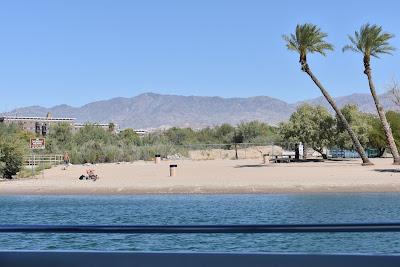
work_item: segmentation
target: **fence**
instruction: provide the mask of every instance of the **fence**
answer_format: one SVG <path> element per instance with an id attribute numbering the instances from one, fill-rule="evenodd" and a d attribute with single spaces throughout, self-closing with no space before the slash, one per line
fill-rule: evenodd
<path id="1" fill-rule="evenodd" d="M 58 165 L 62 163 L 63 161 L 63 155 L 49 155 L 35 154 L 31 154 L 33 155 L 26 156 L 24 159 L 25 165 L 32 166 L 39 166 L 54 165 Z"/>
<path id="2" fill-rule="evenodd" d="M 278 254 L 262 253 L 187 253 L 172 252 L 167 253 L 141 252 L 120 252 L 60 251 L 0 251 L 0 266 L 27 267 L 51 267 L 55 266 L 64 267 L 71 266 L 78 267 L 89 266 L 104 267 L 108 266 L 119 267 L 137 266 L 144 267 L 156 266 L 171 267 L 199 267 L 203 266 L 216 267 L 228 266 L 233 267 L 345 267 L 400 267 L 400 255 L 346 254 L 300 254 L 282 253 Z M 322 224 L 300 225 L 172 225 L 160 226 L 98 225 L 88 226 L 76 225 L 62 226 L 40 225 L 8 225 L 0 226 L 0 234 L 7 233 L 31 234 L 36 233 L 61 233 L 84 234 L 96 233 L 113 234 L 205 234 L 259 234 L 282 233 L 288 234 L 295 233 L 329 233 L 388 232 L 400 232 L 400 223 L 382 223 L 380 224 Z"/>
<path id="3" fill-rule="evenodd" d="M 360 157 L 357 151 L 353 150 L 335 149 L 330 149 L 329 152 L 332 158 L 358 158 Z M 380 154 L 378 149 L 366 149 L 365 151 L 368 157 L 372 158 L 379 157 L 379 153 Z"/>
<path id="4" fill-rule="evenodd" d="M 280 155 L 284 152 L 284 148 L 282 146 L 270 143 L 239 143 L 235 144 L 234 143 L 230 144 L 199 144 L 181 145 L 187 151 L 188 157 L 195 160 L 210 159 L 249 159 L 262 158 L 263 154 L 276 155 Z"/>

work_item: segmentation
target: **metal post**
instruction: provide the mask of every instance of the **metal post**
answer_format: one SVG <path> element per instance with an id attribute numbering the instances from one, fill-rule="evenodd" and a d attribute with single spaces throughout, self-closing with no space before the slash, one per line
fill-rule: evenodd
<path id="1" fill-rule="evenodd" d="M 34 170 L 33 159 L 34 155 L 33 157 L 34 153 L 33 155 L 33 150 L 31 150 L 31 157 L 29 161 L 30 166 L 31 164 L 31 169 L 32 177 L 34 177 Z"/>
<path id="2" fill-rule="evenodd" d="M 237 141 L 236 128 L 234 128 L 234 141 L 235 153 L 235 157 L 237 161 L 238 159 L 237 144 Z"/>
<path id="3" fill-rule="evenodd" d="M 35 177 L 35 170 L 36 164 L 35 155 L 32 149 L 33 161 L 33 168 L 32 169 L 33 173 L 33 177 Z"/>

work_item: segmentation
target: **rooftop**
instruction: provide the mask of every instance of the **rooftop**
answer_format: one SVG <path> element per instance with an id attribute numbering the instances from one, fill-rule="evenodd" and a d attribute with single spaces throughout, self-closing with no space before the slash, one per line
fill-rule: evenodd
<path id="1" fill-rule="evenodd" d="M 44 117 L 39 117 L 21 116 L 0 116 L 0 121 L 6 121 L 4 120 L 15 121 L 66 121 L 70 122 L 75 121 L 75 118 L 62 118 Z"/>

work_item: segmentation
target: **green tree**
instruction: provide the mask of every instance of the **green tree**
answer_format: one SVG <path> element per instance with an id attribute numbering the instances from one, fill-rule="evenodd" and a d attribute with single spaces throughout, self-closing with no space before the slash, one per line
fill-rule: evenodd
<path id="1" fill-rule="evenodd" d="M 357 151 L 362 159 L 364 165 L 372 165 L 355 133 L 352 130 L 349 124 L 333 99 L 313 73 L 310 68 L 307 61 L 307 53 L 318 53 L 324 56 L 326 55 L 326 51 L 333 50 L 333 46 L 325 41 L 327 34 L 323 32 L 315 25 L 306 23 L 306 24 L 297 25 L 296 29 L 294 34 L 284 35 L 283 38 L 286 42 L 287 49 L 297 52 L 299 55 L 299 62 L 301 66 L 301 70 L 308 74 L 309 76 L 319 89 L 336 113 L 341 121 L 342 121 L 352 140 Z"/>
<path id="2" fill-rule="evenodd" d="M 194 143 L 196 142 L 195 133 L 192 128 L 183 128 L 173 127 L 165 131 L 165 135 L 171 143 L 175 144 L 176 145 L 181 145 Z"/>
<path id="3" fill-rule="evenodd" d="M 97 141 L 100 143 L 109 144 L 116 140 L 115 139 L 113 135 L 113 134 L 106 130 L 102 128 L 95 125 L 87 124 L 82 128 L 74 135 L 73 136 L 73 140 L 77 145 L 81 145 L 90 141 Z"/>
<path id="4" fill-rule="evenodd" d="M 133 129 L 129 128 L 122 131 L 118 134 L 119 139 L 124 143 L 122 144 L 131 145 L 139 145 L 140 143 L 140 138 L 139 136 Z"/>
<path id="5" fill-rule="evenodd" d="M 6 136 L 2 135 L 4 136 L 0 136 L 0 175 L 6 179 L 10 179 L 20 171 L 23 165 L 23 161 L 26 148 L 27 144 L 15 135 L 10 135 Z"/>
<path id="6" fill-rule="evenodd" d="M 369 144 L 371 147 L 379 149 L 380 153 L 380 157 L 384 152 L 387 146 L 387 142 L 385 134 L 382 127 L 381 122 L 379 118 L 375 117 L 369 121 L 370 125 L 371 125 L 369 133 Z M 389 111 L 386 113 L 386 117 L 390 125 L 393 132 L 393 136 L 397 147 L 399 148 L 400 144 L 400 113 L 393 111 Z"/>
<path id="7" fill-rule="evenodd" d="M 324 148 L 328 147 L 332 143 L 332 139 L 334 135 L 335 124 L 335 120 L 327 110 L 321 106 L 313 106 L 306 104 L 299 107 L 291 116 L 288 122 L 281 124 L 279 131 L 282 137 L 287 141 L 296 143 L 301 142 L 307 147 L 310 147 L 322 155 L 326 160 L 327 156 L 324 152 Z"/>
<path id="8" fill-rule="evenodd" d="M 116 126 L 112 121 L 110 124 L 109 122 L 108 128 L 110 132 L 114 132 L 116 128 Z"/>
<path id="9" fill-rule="evenodd" d="M 370 148 L 374 148 L 378 150 L 379 151 L 378 156 L 381 157 L 384 153 L 386 149 L 387 145 L 387 143 L 380 119 L 377 117 L 371 117 L 368 122 L 370 126 L 368 134 L 368 145 Z"/>
<path id="10" fill-rule="evenodd" d="M 219 126 L 217 126 L 214 128 L 215 132 L 215 135 L 219 143 L 228 144 L 230 144 L 234 142 L 235 131 L 235 127 L 234 127 L 231 125 L 226 123 Z"/>
<path id="11" fill-rule="evenodd" d="M 217 137 L 217 135 L 215 129 L 216 128 L 207 127 L 202 129 L 201 129 L 196 133 L 198 142 L 204 144 L 211 144 L 220 142 Z"/>
<path id="12" fill-rule="evenodd" d="M 360 112 L 357 105 L 349 104 L 344 106 L 341 110 L 352 129 L 357 135 L 359 139 L 362 146 L 367 146 L 369 141 L 369 134 L 371 126 L 370 122 L 372 117 L 368 114 Z M 336 128 L 335 141 L 335 145 L 340 148 L 350 150 L 354 149 L 353 143 L 351 139 L 348 135 L 345 127 L 341 120 L 336 117 L 337 124 Z"/>
<path id="13" fill-rule="evenodd" d="M 385 112 L 383 106 L 380 101 L 376 91 L 372 76 L 372 72 L 370 64 L 371 56 L 377 58 L 383 54 L 390 54 L 396 49 L 389 44 L 389 40 L 393 38 L 395 35 L 383 31 L 381 26 L 366 24 L 360 28 L 359 32 L 355 31 L 354 36 L 348 36 L 351 43 L 343 48 L 343 51 L 349 50 L 363 54 L 364 74 L 367 76 L 372 97 L 373 97 L 375 104 L 387 141 L 389 147 L 393 156 L 393 163 L 400 166 L 400 158 L 398 150 L 394 140 L 392 131 L 385 115 Z"/>
<path id="14" fill-rule="evenodd" d="M 258 121 L 251 121 L 249 122 L 244 122 L 240 123 L 237 127 L 239 132 L 243 137 L 243 142 L 246 143 L 262 143 L 274 141 L 278 138 L 277 135 L 276 130 L 274 127 L 270 126 L 266 123 Z"/>
<path id="15" fill-rule="evenodd" d="M 70 148 L 72 144 L 73 138 L 72 128 L 70 124 L 64 123 L 63 123 L 56 125 L 52 126 L 50 133 L 47 138 L 46 141 L 46 150 L 50 152 L 51 153 L 62 153 Z"/>

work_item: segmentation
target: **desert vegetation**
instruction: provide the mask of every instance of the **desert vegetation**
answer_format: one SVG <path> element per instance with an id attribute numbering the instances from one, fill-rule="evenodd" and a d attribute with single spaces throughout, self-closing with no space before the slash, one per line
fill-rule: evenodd
<path id="1" fill-rule="evenodd" d="M 313 149 L 326 158 L 326 149 L 332 148 L 354 150 L 353 142 L 341 120 L 322 106 L 314 106 L 305 104 L 298 107 L 297 111 L 293 113 L 288 121 L 275 126 L 258 121 L 243 122 L 237 125 L 223 124 L 218 126 L 199 129 L 173 127 L 165 130 L 159 130 L 140 136 L 132 129 L 126 129 L 116 134 L 109 130 L 100 128 L 89 124 L 74 133 L 68 124 L 53 125 L 46 139 L 46 149 L 40 153 L 51 154 L 61 154 L 67 151 L 73 164 L 116 162 L 143 160 L 152 160 L 155 154 L 160 154 L 164 157 L 170 157 L 176 155 L 180 157 L 190 157 L 190 151 L 217 149 L 219 154 L 230 155 L 226 158 L 233 158 L 232 150 L 236 144 L 243 146 L 265 146 L 274 144 L 279 147 L 289 147 L 288 145 L 301 142 L 307 147 Z M 34 134 L 24 131 L 16 125 L 7 126 L 0 125 L 0 175 L 5 178 L 11 178 L 23 169 L 24 156 L 29 155 L 29 139 L 36 136 Z M 362 146 L 366 148 L 378 150 L 378 156 L 382 156 L 388 146 L 386 140 L 386 136 L 382 127 L 379 117 L 372 114 L 360 112 L 356 106 L 348 105 L 339 110 L 348 122 L 352 130 L 358 137 Z M 389 111 L 385 114 L 394 134 L 393 136 L 397 147 L 400 143 L 400 113 Z"/>

